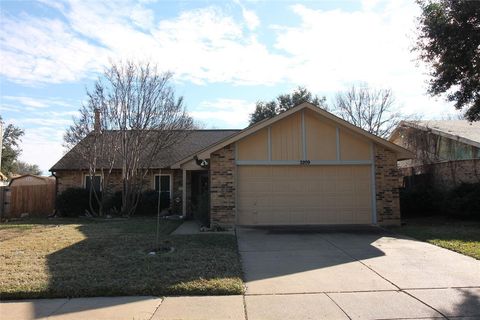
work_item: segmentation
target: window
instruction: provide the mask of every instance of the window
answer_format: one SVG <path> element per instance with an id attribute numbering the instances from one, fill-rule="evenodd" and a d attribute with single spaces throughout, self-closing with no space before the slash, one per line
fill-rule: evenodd
<path id="1" fill-rule="evenodd" d="M 93 188 L 96 192 L 100 192 L 101 190 L 101 176 L 99 175 L 89 176 L 91 175 L 86 175 L 85 178 L 85 188 L 88 190 L 90 190 L 93 182 Z"/>
<path id="2" fill-rule="evenodd" d="M 161 194 L 167 195 L 169 199 L 170 198 L 171 188 L 171 176 L 169 175 L 165 175 L 161 174 L 163 175 L 155 175 L 155 191 L 159 191 L 159 184 L 160 186 L 160 190 Z"/>

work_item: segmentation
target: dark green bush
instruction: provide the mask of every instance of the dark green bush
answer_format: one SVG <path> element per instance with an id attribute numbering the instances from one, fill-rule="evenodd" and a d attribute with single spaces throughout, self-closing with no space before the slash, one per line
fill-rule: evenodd
<path id="1" fill-rule="evenodd" d="M 449 191 L 443 191 L 437 190 L 431 187 L 420 187 L 400 190 L 400 201 L 401 213 L 403 217 L 416 217 L 437 215 L 440 216 L 448 216 L 465 219 L 480 219 L 480 182 L 473 184 L 463 184 Z"/>
<path id="2" fill-rule="evenodd" d="M 141 194 L 139 202 L 135 214 L 138 215 L 157 215 L 158 199 L 158 191 L 152 190 L 147 190 Z M 170 207 L 170 198 L 168 194 L 162 192 L 161 199 L 161 210 L 163 210 Z"/>
<path id="3" fill-rule="evenodd" d="M 462 184 L 456 188 L 450 191 L 445 198 L 444 205 L 444 210 L 449 216 L 461 218 L 477 219 L 480 220 L 480 183 L 473 184 Z"/>
<path id="4" fill-rule="evenodd" d="M 401 213 L 403 217 L 408 217 L 429 216 L 438 214 L 441 209 L 441 204 L 443 196 L 442 192 L 433 188 L 416 188 L 412 189 L 400 189 L 400 203 Z"/>
<path id="5" fill-rule="evenodd" d="M 122 191 L 118 191 L 108 196 L 104 199 L 103 208 L 105 213 L 108 214 L 117 214 L 121 212 L 122 202 Z"/>
<path id="6" fill-rule="evenodd" d="M 89 191 L 83 188 L 69 188 L 57 196 L 56 203 L 57 210 L 62 216 L 73 217 L 84 215 L 86 211 L 91 211 L 89 204 Z M 140 215 L 157 215 L 158 197 L 158 191 L 151 190 L 147 190 L 140 195 L 140 199 L 135 214 Z M 118 191 L 110 195 L 106 196 L 103 202 L 103 214 L 117 214 L 121 212 L 122 202 L 122 192 Z M 161 209 L 163 210 L 170 207 L 170 198 L 168 194 L 163 193 L 161 197 Z M 95 199 L 93 200 L 94 210 L 98 213 L 98 205 Z"/>
<path id="7" fill-rule="evenodd" d="M 61 216 L 70 217 L 76 217 L 84 214 L 86 210 L 90 211 L 89 200 L 89 193 L 87 189 L 81 188 L 71 188 L 67 189 L 57 196 L 56 203 L 56 208 Z"/>

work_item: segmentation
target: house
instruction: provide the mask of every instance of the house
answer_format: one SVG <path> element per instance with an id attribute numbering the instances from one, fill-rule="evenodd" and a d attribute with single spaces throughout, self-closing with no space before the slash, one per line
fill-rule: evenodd
<path id="1" fill-rule="evenodd" d="M 198 130 L 193 132 L 175 154 L 168 162 L 158 163 L 158 168 L 152 168 L 151 185 L 156 188 L 169 189 L 174 207 L 177 203 L 183 216 L 190 217 L 191 200 L 203 191 L 209 196 L 209 214 L 211 224 L 227 226 L 240 225 L 306 225 L 329 224 L 376 224 L 383 225 L 400 224 L 397 161 L 413 157 L 411 152 L 393 143 L 371 134 L 310 103 L 303 103 L 273 118 L 263 121 L 239 131 L 223 130 Z M 71 161 L 68 154 L 50 169 L 57 176 L 59 192 L 69 187 L 86 186 L 88 174 L 85 169 Z M 157 169 L 161 169 L 160 183 L 155 183 Z"/>
<path id="2" fill-rule="evenodd" d="M 3 186 L 9 185 L 8 184 L 8 177 L 1 172 L 0 173 L 0 187 Z"/>
<path id="3" fill-rule="evenodd" d="M 426 178 L 434 180 L 427 182 L 436 187 L 443 189 L 450 189 L 462 183 L 471 183 L 480 182 L 480 122 L 470 122 L 466 120 L 430 120 L 412 122 L 402 121 L 392 133 L 389 140 L 410 150 L 415 154 L 415 158 L 398 162 L 401 174 L 405 179 L 406 187 Z"/>

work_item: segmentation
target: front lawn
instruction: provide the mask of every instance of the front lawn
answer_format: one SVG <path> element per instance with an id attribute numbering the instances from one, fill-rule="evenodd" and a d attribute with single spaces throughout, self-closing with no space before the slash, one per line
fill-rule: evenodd
<path id="1" fill-rule="evenodd" d="M 133 218 L 128 220 L 106 221 L 74 219 L 58 219 L 49 220 L 34 220 L 0 224 L 0 297 L 5 298 L 75 297 L 86 296 L 138 295 L 211 295 L 240 294 L 244 291 L 235 236 L 221 234 L 181 235 L 175 236 L 169 235 L 181 222 L 161 220 L 161 247 L 169 248 L 173 246 L 174 252 L 165 252 L 153 256 L 148 254 L 155 246 L 155 230 L 156 220 L 149 218 Z"/>
<path id="2" fill-rule="evenodd" d="M 393 228 L 394 231 L 415 238 L 419 240 L 428 242 L 436 245 L 445 248 L 473 257 L 480 260 L 480 222 L 453 220 L 435 217 L 430 218 L 406 220 L 404 226 Z"/>

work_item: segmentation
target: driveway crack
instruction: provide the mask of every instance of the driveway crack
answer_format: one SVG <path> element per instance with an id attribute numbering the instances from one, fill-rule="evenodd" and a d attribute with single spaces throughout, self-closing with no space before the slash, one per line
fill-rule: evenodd
<path id="1" fill-rule="evenodd" d="M 163 302 L 165 298 L 165 297 L 161 298 L 160 297 L 160 301 L 158 305 L 153 312 L 150 318 L 149 319 L 149 320 L 153 319 L 153 318 Z"/>
<path id="2" fill-rule="evenodd" d="M 52 316 L 62 308 L 69 302 L 70 302 L 71 298 L 66 298 L 66 301 L 63 303 L 48 315 L 47 314 L 47 318 L 51 317 Z"/>
<path id="3" fill-rule="evenodd" d="M 406 291 L 400 290 L 404 293 L 428 307 L 434 310 L 439 314 L 443 316 L 446 319 L 450 319 L 447 316 L 432 306 L 426 303 L 413 295 Z"/>
<path id="4" fill-rule="evenodd" d="M 347 318 L 351 320 L 352 319 L 342 307 L 329 295 L 326 293 L 324 294 L 341 310 L 347 317 Z"/>
<path id="5" fill-rule="evenodd" d="M 389 283 L 395 287 L 400 291 L 402 291 L 402 289 L 394 283 L 388 279 L 366 264 L 362 261 L 358 259 L 350 254 L 345 250 L 338 246 L 328 239 L 324 237 L 322 237 L 322 238 L 334 247 L 336 248 L 345 254 L 352 259 L 360 263 L 367 268 L 373 272 L 381 278 Z"/>
<path id="6" fill-rule="evenodd" d="M 428 307 L 435 311 L 442 316 L 447 319 L 449 319 L 449 318 L 439 311 L 433 307 L 414 296 L 405 291 L 388 279 L 369 266 L 367 264 L 348 253 L 347 251 L 341 248 L 328 239 L 324 237 L 322 237 L 323 239 L 336 248 L 351 258 L 360 263 L 380 277 L 398 289 L 398 291 L 406 294 L 423 304 Z"/>

